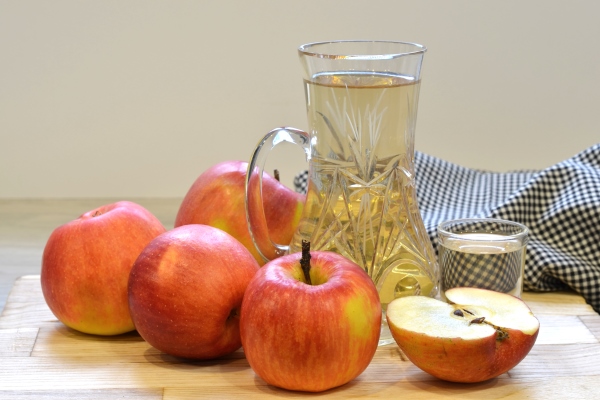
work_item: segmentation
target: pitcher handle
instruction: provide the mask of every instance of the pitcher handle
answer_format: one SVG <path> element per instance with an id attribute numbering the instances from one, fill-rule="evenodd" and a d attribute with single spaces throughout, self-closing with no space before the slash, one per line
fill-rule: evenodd
<path id="1" fill-rule="evenodd" d="M 282 244 L 274 243 L 269 235 L 266 217 L 264 210 L 262 194 L 262 179 L 265 165 L 269 151 L 282 142 L 286 142 L 299 145 L 304 149 L 308 161 L 310 157 L 310 153 L 309 134 L 301 130 L 289 127 L 282 127 L 274 129 L 267 133 L 257 146 L 248 165 L 245 187 L 246 193 L 246 200 L 245 202 L 247 223 L 250 236 L 259 254 L 264 258 L 265 262 L 278 257 L 286 253 L 289 248 L 289 244 Z M 258 240 L 258 238 L 267 238 L 267 240 Z"/>

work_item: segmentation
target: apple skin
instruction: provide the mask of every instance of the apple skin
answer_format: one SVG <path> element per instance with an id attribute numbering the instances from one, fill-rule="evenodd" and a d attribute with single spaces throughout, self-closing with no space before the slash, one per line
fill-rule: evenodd
<path id="1" fill-rule="evenodd" d="M 131 202 L 123 201 L 101 206 L 83 214 L 78 218 L 55 229 L 51 234 L 44 249 L 41 270 L 41 285 L 44 298 L 50 309 L 59 320 L 70 328 L 89 334 L 104 335 L 115 335 L 135 330 L 128 309 L 127 286 L 130 271 L 138 255 L 153 238 L 166 231 L 161 222 L 142 206 Z"/>
<path id="2" fill-rule="evenodd" d="M 486 381 L 507 372 L 521 362 L 533 347 L 539 332 L 539 323 L 525 304 L 519 299 L 508 294 L 493 292 L 484 289 L 466 288 L 453 288 L 445 292 L 446 297 L 450 300 L 454 291 L 467 289 L 469 295 L 460 306 L 468 309 L 477 310 L 481 308 L 481 304 L 473 304 L 473 298 L 492 295 L 489 304 L 505 301 L 501 298 L 507 296 L 517 308 L 529 312 L 525 317 L 528 321 L 526 332 L 514 327 L 501 326 L 509 336 L 503 340 L 497 340 L 497 330 L 486 324 L 465 324 L 458 335 L 454 336 L 444 334 L 445 326 L 432 323 L 429 327 L 427 333 L 416 331 L 394 323 L 393 313 L 397 312 L 410 313 L 412 319 L 425 318 L 430 311 L 434 312 L 439 307 L 446 306 L 448 315 L 457 308 L 432 298 L 422 297 L 421 302 L 431 303 L 431 307 L 414 308 L 415 296 L 395 300 L 388 305 L 387 316 L 391 332 L 398 346 L 415 365 L 424 371 L 440 379 L 455 382 L 471 383 Z M 478 330 L 477 337 L 465 338 L 469 330 Z M 514 320 L 520 320 L 520 316 L 515 313 Z M 484 311 L 482 315 L 493 315 Z"/>
<path id="3" fill-rule="evenodd" d="M 259 268 L 258 263 L 243 245 L 230 235 L 216 228 L 204 225 L 185 225 L 164 233 L 153 240 L 140 254 L 131 270 L 128 289 L 130 310 L 136 328 L 144 340 L 162 352 L 175 356 L 192 359 L 211 359 L 231 353 L 241 347 L 239 327 L 239 312 L 246 286 Z"/>
<path id="4" fill-rule="evenodd" d="M 249 284 L 242 305 L 240 329 L 243 347 L 248 362 L 257 375 L 269 384 L 290 390 L 318 392 L 345 384 L 359 375 L 367 368 L 377 349 L 381 325 L 381 307 L 378 294 L 370 277 L 357 265 L 340 255 L 332 252 L 315 251 L 310 253 L 312 257 L 310 273 L 313 285 L 306 284 L 299 262 L 301 253 L 286 255 L 271 261 L 262 267 Z"/>
<path id="5" fill-rule="evenodd" d="M 266 262 L 256 249 L 248 230 L 247 224 L 245 202 L 245 182 L 247 171 L 247 163 L 239 161 L 227 161 L 215 165 L 203 172 L 196 180 L 188 191 L 181 204 L 175 222 L 175 227 L 190 224 L 204 224 L 218 228 L 230 234 L 243 244 L 252 254 L 261 266 Z M 272 241 L 284 245 L 289 244 L 301 218 L 305 196 L 291 190 L 266 173 L 263 176 L 263 200 L 268 229 L 264 227 L 254 234 L 257 240 L 265 242 L 269 240 L 269 234 Z M 273 251 L 264 255 L 269 259 L 277 258 L 274 248 Z M 260 248 L 267 248 L 271 246 L 265 245 Z"/>

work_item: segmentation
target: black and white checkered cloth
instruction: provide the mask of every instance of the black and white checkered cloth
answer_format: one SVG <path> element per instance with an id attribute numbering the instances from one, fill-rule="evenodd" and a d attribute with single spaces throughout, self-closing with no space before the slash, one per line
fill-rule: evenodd
<path id="1" fill-rule="evenodd" d="M 436 228 L 441 221 L 458 218 L 487 217 L 504 219 L 522 223 L 530 229 L 530 238 L 527 249 L 524 283 L 525 290 L 536 291 L 553 291 L 571 288 L 581 294 L 596 311 L 600 313 L 600 142 L 571 158 L 541 171 L 525 171 L 498 173 L 470 169 L 418 152 L 415 157 L 415 171 L 418 202 L 425 226 L 437 252 Z M 306 192 L 307 172 L 297 175 L 294 182 L 297 191 Z"/>
<path id="2" fill-rule="evenodd" d="M 445 251 L 440 257 L 440 265 L 444 265 L 442 277 L 442 290 L 449 288 L 463 286 L 482 288 L 493 290 L 505 293 L 511 293 L 519 284 L 519 279 L 521 278 L 522 252 L 518 251 L 506 252 L 491 254 L 472 253 L 459 251 Z"/>

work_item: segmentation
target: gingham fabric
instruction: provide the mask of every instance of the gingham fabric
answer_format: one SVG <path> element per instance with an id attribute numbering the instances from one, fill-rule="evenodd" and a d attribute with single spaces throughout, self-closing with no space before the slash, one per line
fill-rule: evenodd
<path id="1" fill-rule="evenodd" d="M 511 220 L 526 225 L 530 231 L 530 238 L 527 249 L 524 283 L 525 290 L 536 291 L 553 291 L 571 288 L 581 294 L 596 311 L 600 312 L 600 142 L 571 158 L 541 171 L 523 171 L 500 173 L 469 169 L 419 152 L 415 154 L 415 170 L 417 194 L 420 212 L 436 253 L 438 249 L 436 227 L 442 221 L 459 218 L 487 217 Z M 305 193 L 307 172 L 303 172 L 296 177 L 294 183 L 297 191 Z"/>
<path id="2" fill-rule="evenodd" d="M 506 252 L 495 254 L 485 254 L 452 251 L 440 253 L 440 264 L 445 265 L 443 276 L 443 288 L 449 288 L 463 286 L 483 288 L 497 291 L 507 293 L 511 292 L 517 285 L 520 277 L 521 265 L 521 261 L 520 252 Z"/>

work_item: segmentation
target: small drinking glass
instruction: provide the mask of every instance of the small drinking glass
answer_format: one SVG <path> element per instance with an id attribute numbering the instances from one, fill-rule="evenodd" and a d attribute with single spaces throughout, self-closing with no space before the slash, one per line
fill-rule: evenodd
<path id="1" fill-rule="evenodd" d="M 452 220 L 440 223 L 437 229 L 439 246 L 438 250 L 442 279 L 441 285 L 443 298 L 446 290 L 455 287 L 474 287 L 487 289 L 510 294 L 520 298 L 523 290 L 523 278 L 528 238 L 528 228 L 522 224 L 507 220 L 488 218 L 471 218 Z"/>

